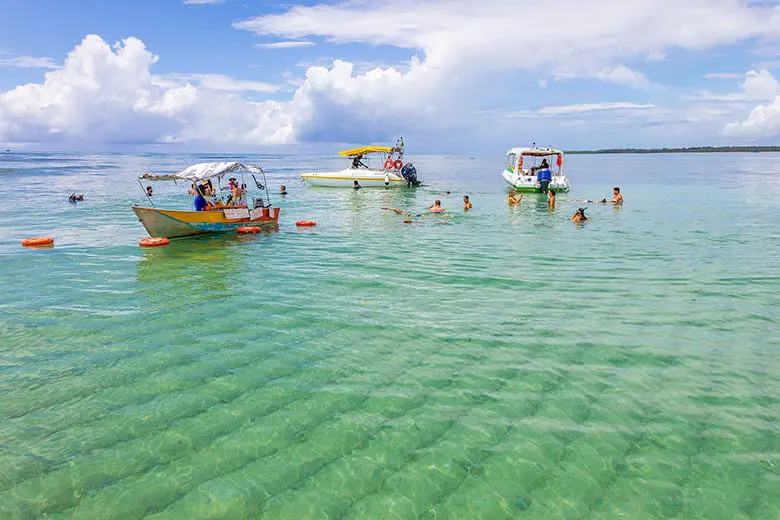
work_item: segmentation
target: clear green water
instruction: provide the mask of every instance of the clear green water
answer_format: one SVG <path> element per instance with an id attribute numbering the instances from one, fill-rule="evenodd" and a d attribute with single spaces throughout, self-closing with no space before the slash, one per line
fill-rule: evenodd
<path id="1" fill-rule="evenodd" d="M 279 231 L 258 236 L 178 240 L 165 249 L 141 250 L 136 241 L 145 235 L 128 206 L 142 200 L 135 176 L 146 171 L 166 172 L 206 158 L 197 156 L 9 154 L 0 157 L 0 178 L 10 197 L 26 203 L 0 206 L 0 518 L 161 519 L 207 518 L 756 519 L 780 519 L 780 434 L 779 231 L 780 155 L 571 156 L 568 166 L 574 189 L 551 215 L 541 199 L 528 194 L 519 208 L 508 208 L 499 175 L 504 161 L 425 156 L 414 161 L 430 186 L 414 191 L 304 189 L 294 174 L 322 164 L 322 158 L 259 157 L 274 190 L 287 183 Z M 567 219 L 578 205 L 568 199 L 607 196 L 613 183 L 622 185 L 627 202 L 621 210 L 590 204 L 591 222 L 579 227 Z M 454 215 L 409 225 L 379 206 L 422 209 L 438 197 Z M 55 236 L 57 247 L 44 251 L 23 250 L 17 240 L 41 234 Z M 175 186 L 156 183 L 156 199 L 189 203 Z M 475 209 L 466 216 L 458 208 L 461 194 L 471 194 Z M 85 192 L 88 201 L 75 207 L 64 200 L 71 191 Z M 317 228 L 296 230 L 297 219 L 317 219 Z"/>

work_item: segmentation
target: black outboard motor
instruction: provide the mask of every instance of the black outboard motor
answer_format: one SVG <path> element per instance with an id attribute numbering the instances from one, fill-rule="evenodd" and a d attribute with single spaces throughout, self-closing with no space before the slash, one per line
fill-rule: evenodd
<path id="1" fill-rule="evenodd" d="M 412 163 L 408 163 L 403 166 L 400 172 L 402 176 L 407 182 L 407 186 L 418 186 L 420 183 L 417 177 L 417 172 L 415 168 Z"/>

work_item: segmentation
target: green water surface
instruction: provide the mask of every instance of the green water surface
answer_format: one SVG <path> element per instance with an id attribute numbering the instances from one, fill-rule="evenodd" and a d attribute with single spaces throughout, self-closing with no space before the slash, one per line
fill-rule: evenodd
<path id="1" fill-rule="evenodd" d="M 206 237 L 173 241 L 166 249 L 139 249 L 136 241 L 146 235 L 128 207 L 143 199 L 135 177 L 147 171 L 165 173 L 211 157 L 142 155 L 8 154 L 0 159 L 0 179 L 27 206 L 0 209 L 0 513 L 1 519 L 250 519 L 751 519 L 780 519 L 780 333 L 779 227 L 780 155 L 576 156 L 566 160 L 573 188 L 550 213 L 542 196 L 526 195 L 519 207 L 508 207 L 500 175 L 504 158 L 419 157 L 415 162 L 428 186 L 414 190 L 342 190 L 305 188 L 296 173 L 322 165 L 323 157 L 254 156 L 268 170 L 274 205 L 282 207 L 279 231 L 253 236 Z M 447 216 L 418 218 L 410 225 L 382 205 L 421 213 L 437 197 L 449 211 Z M 155 183 L 157 203 L 189 205 L 181 185 Z M 627 201 L 622 208 L 574 201 L 608 195 L 618 183 Z M 42 234 L 56 238 L 53 250 L 22 250 L 19 239 Z M 582 226 L 569 222 L 570 213 L 583 204 L 592 220 Z M 65 201 L 69 192 L 85 192 L 86 202 L 74 206 Z M 464 215 L 459 200 L 469 193 L 475 209 Z M 298 219 L 317 220 L 316 228 L 295 229 Z M 274 193 L 283 182 L 290 193 L 284 200 Z"/>

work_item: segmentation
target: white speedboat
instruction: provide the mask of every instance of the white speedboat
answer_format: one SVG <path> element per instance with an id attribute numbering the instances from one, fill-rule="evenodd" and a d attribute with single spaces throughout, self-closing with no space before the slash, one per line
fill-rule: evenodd
<path id="1" fill-rule="evenodd" d="M 307 173 L 302 175 L 302 179 L 308 184 L 316 186 L 353 188 L 356 181 L 360 187 L 370 187 L 415 186 L 419 184 L 416 170 L 412 164 L 403 162 L 403 141 L 399 140 L 398 144 L 394 147 L 369 146 L 338 152 L 346 161 L 344 169 L 338 171 Z"/>
<path id="2" fill-rule="evenodd" d="M 563 160 L 564 152 L 553 148 L 544 148 L 533 147 L 529 148 L 513 148 L 508 151 L 506 157 L 506 166 L 502 175 L 507 184 L 522 192 L 546 193 L 550 189 L 554 189 L 559 192 L 564 192 L 570 189 L 569 181 L 563 168 Z"/>

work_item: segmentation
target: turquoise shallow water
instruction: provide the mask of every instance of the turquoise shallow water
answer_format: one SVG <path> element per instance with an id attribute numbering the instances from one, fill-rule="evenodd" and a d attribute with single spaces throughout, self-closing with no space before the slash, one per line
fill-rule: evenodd
<path id="1" fill-rule="evenodd" d="M 212 157 L 183 155 L 6 154 L 0 157 L 0 178 L 10 196 L 26 203 L 0 206 L 0 483 L 0 518 L 270 518 L 780 519 L 780 377 L 778 199 L 780 195 L 780 155 L 571 156 L 566 163 L 575 189 L 549 214 L 542 199 L 527 195 L 519 208 L 508 208 L 500 176 L 503 158 L 420 157 L 414 161 L 429 186 L 411 191 L 311 189 L 298 183 L 295 173 L 322 165 L 322 157 L 251 156 L 267 169 L 273 190 L 286 183 L 291 195 L 271 200 L 282 208 L 279 231 L 250 237 L 231 236 L 178 240 L 165 249 L 140 250 L 136 241 L 146 235 L 128 207 L 143 200 L 135 176 L 148 171 L 163 173 Z M 627 201 L 622 209 L 589 204 L 590 222 L 579 227 L 567 220 L 581 199 L 606 196 L 614 183 L 622 187 Z M 420 211 L 438 197 L 453 216 L 422 219 L 410 226 L 381 205 Z M 173 184 L 155 183 L 156 199 L 185 206 L 189 202 Z M 53 250 L 24 250 L 18 240 L 44 233 L 57 239 Z M 459 210 L 461 194 L 470 193 L 475 207 L 468 215 Z M 85 192 L 86 202 L 75 207 L 65 200 L 70 192 Z M 317 228 L 295 229 L 298 219 L 318 220 Z"/>

